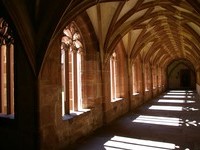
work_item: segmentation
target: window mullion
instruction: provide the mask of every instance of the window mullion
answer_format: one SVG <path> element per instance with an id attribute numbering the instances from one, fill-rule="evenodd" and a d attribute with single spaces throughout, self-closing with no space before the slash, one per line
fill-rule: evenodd
<path id="1" fill-rule="evenodd" d="M 12 44 L 10 44 L 10 94 L 11 108 L 11 114 L 14 114 L 14 45 Z"/>
<path id="2" fill-rule="evenodd" d="M 5 86 L 6 78 L 6 74 L 5 76 L 6 71 L 6 67 L 5 66 L 6 62 L 5 58 L 6 60 L 5 56 L 6 52 L 5 54 L 6 50 L 6 45 L 2 45 L 1 48 L 1 101 L 2 99 L 1 103 L 1 107 L 2 111 L 0 112 L 5 113 L 6 113 L 6 106 L 5 108 L 6 104 L 6 86 L 5 88 L 6 84 Z"/>
<path id="3" fill-rule="evenodd" d="M 111 84 L 110 82 L 111 89 L 110 87 L 111 91 L 111 99 L 112 101 L 114 97 L 113 96 L 114 89 L 112 88 L 114 88 L 113 84 L 114 86 L 113 79 L 114 78 L 113 71 L 113 59 L 111 59 L 110 62 L 110 80 Z"/>
<path id="4" fill-rule="evenodd" d="M 10 78 L 11 80 L 10 71 L 10 63 L 11 65 L 10 60 L 11 62 L 10 57 L 10 48 L 7 44 L 6 55 L 6 87 L 7 101 L 7 114 L 11 114 L 11 99 L 10 90 L 11 88 L 10 83 L 11 85 Z"/>
<path id="5" fill-rule="evenodd" d="M 78 93 L 78 96 L 77 94 L 78 98 L 78 109 L 82 108 L 82 86 L 81 71 L 81 60 L 82 62 L 81 58 L 81 54 L 79 52 L 77 55 L 77 85 L 78 91 L 77 89 Z"/>
<path id="6" fill-rule="evenodd" d="M 75 52 L 77 51 L 73 52 L 73 93 L 74 107 L 74 111 L 78 111 L 78 101 L 77 90 L 78 92 L 77 83 L 78 83 L 77 80 L 77 52 Z"/>
<path id="7" fill-rule="evenodd" d="M 138 68 L 138 63 L 137 61 L 135 68 L 134 67 L 135 80 L 136 81 L 135 84 L 136 84 L 135 87 L 135 93 L 138 93 L 139 89 L 139 75 L 137 75 L 139 71 Z"/>
<path id="8" fill-rule="evenodd" d="M 133 82 L 132 80 L 133 87 L 132 85 L 133 89 L 133 93 L 135 93 L 135 81 L 136 83 L 135 76 L 135 67 L 133 63 L 132 68 L 132 78 Z"/>
<path id="9" fill-rule="evenodd" d="M 64 103 L 65 109 L 64 107 L 65 113 L 65 114 L 69 114 L 70 112 L 70 107 L 69 100 L 70 102 L 69 97 L 69 61 L 68 63 L 69 58 L 69 54 L 68 50 L 65 50 L 64 55 L 64 68 L 63 66 L 64 72 L 64 99 L 65 105 Z"/>
<path id="10" fill-rule="evenodd" d="M 117 73 L 116 68 L 117 70 L 116 66 L 117 68 L 116 61 L 115 59 L 113 62 L 114 66 L 113 67 L 114 70 L 113 71 L 114 77 L 113 75 L 114 83 L 114 89 L 113 87 L 114 91 L 114 98 L 116 98 L 116 94 L 117 92 L 116 88 L 117 84 L 117 78 L 116 80 L 117 76 Z"/>

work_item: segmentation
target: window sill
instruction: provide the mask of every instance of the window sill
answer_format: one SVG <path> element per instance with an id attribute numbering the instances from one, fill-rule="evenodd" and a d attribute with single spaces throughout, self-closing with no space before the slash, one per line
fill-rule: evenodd
<path id="1" fill-rule="evenodd" d="M 86 113 L 91 111 L 91 109 L 80 109 L 82 110 L 74 111 L 70 111 L 70 114 L 67 114 L 63 116 L 62 117 L 63 120 L 69 120 L 75 117 L 80 116 Z"/>
<path id="2" fill-rule="evenodd" d="M 133 93 L 133 96 L 135 96 L 139 95 L 139 93 Z"/>
<path id="3" fill-rule="evenodd" d="M 113 98 L 111 102 L 115 102 L 124 100 L 124 98 Z"/>
<path id="4" fill-rule="evenodd" d="M 0 118 L 10 119 L 14 119 L 14 115 L 12 114 L 8 115 L 4 114 L 0 114 Z"/>

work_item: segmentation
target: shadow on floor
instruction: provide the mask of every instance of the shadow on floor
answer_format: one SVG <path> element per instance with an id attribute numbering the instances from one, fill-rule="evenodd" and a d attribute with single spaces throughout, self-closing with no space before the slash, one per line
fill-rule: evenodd
<path id="1" fill-rule="evenodd" d="M 144 105 L 134 112 L 130 113 L 108 125 L 96 131 L 94 134 L 78 143 L 74 146 L 73 150 L 173 150 L 177 149 L 182 150 L 200 150 L 200 100 L 197 96 L 196 92 L 187 90 L 173 90 L 166 93 Z"/>

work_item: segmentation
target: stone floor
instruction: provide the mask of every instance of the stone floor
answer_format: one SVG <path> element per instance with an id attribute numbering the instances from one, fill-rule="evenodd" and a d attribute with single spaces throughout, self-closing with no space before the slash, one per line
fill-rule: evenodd
<path id="1" fill-rule="evenodd" d="M 146 104 L 141 107 L 136 111 L 128 114 L 123 117 L 118 119 L 109 125 L 98 130 L 94 134 L 89 137 L 84 139 L 77 143 L 73 150 L 169 150 L 175 150 L 173 149 L 182 150 L 200 150 L 200 99 L 194 91 L 170 91 L 166 93 Z"/>

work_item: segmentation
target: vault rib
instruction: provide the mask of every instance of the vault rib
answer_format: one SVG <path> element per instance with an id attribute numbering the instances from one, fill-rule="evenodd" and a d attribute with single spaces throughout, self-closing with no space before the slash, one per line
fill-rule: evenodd
<path id="1" fill-rule="evenodd" d="M 153 27 L 152 30 L 148 31 L 153 35 L 155 35 L 155 40 L 156 38 L 159 42 L 160 44 L 161 42 L 161 45 L 166 52 L 173 58 L 174 58 L 173 54 L 167 46 L 162 42 L 161 37 L 157 34 L 156 33 L 156 32 Z"/>

